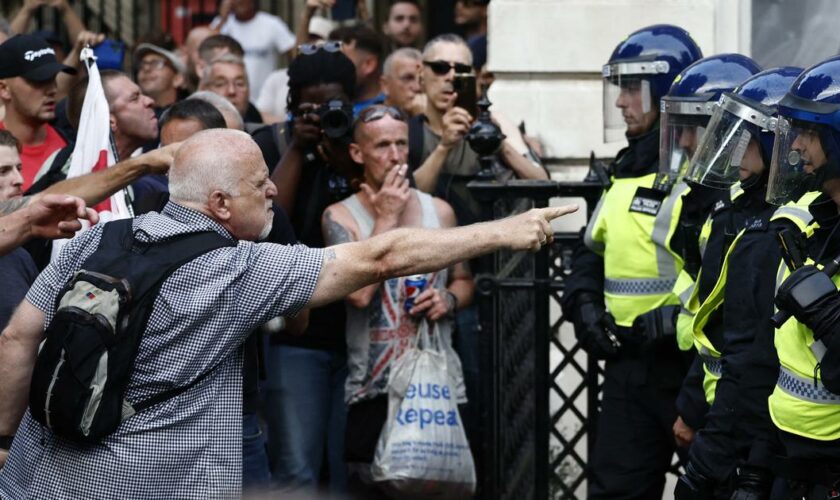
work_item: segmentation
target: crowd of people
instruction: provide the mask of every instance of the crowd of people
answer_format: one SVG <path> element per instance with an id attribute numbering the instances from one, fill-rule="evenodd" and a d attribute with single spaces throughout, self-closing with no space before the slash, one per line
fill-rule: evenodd
<path id="1" fill-rule="evenodd" d="M 473 300 L 477 256 L 498 248 L 539 249 L 553 238 L 548 222 L 573 208 L 537 210 L 494 225 L 469 225 L 480 220 L 480 206 L 465 187 L 480 167 L 465 137 L 476 116 L 455 104 L 454 75 L 473 75 L 478 86 L 493 81 L 486 65 L 487 1 L 458 0 L 455 21 L 463 33 L 426 37 L 421 7 L 415 0 L 393 0 L 383 27 L 373 27 L 362 10 L 357 22 L 338 24 L 321 15 L 334 0 L 308 0 L 294 32 L 274 14 L 258 10 L 255 0 L 224 0 L 212 24 L 194 27 L 179 47 L 164 33 L 140 37 L 122 66 L 98 55 L 96 75 L 80 55 L 108 41 L 86 29 L 67 1 L 26 0 L 0 38 L 0 230 L 2 234 L 0 330 L 0 498 L 231 498 L 251 491 L 322 492 L 353 498 L 387 497 L 369 473 L 388 412 L 389 373 L 424 323 L 434 324 L 453 380 L 453 392 L 470 444 L 477 447 L 478 325 Z M 33 405 L 40 362 L 39 343 L 64 321 L 68 290 L 78 282 L 78 270 L 144 269 L 158 245 L 208 232 L 220 235 L 209 250 L 165 274 L 144 320 L 125 391 L 120 425 L 94 444 L 82 445 L 67 438 L 50 419 L 61 413 L 47 402 L 44 423 Z M 100 83 L 107 107 L 112 165 L 79 175 L 72 174 L 89 136 L 82 137 L 90 97 Z M 507 136 L 496 158 L 498 175 L 547 180 L 536 143 L 496 113 Z M 54 8 L 73 42 L 68 51 L 52 33 L 27 31 L 36 10 Z M 127 204 L 133 221 L 127 237 L 117 222 L 98 223 L 98 212 L 116 199 Z M 83 362 L 66 345 L 47 392 L 68 364 L 80 371 Z M 100 380 L 96 395 L 88 410 L 106 402 L 110 383 Z M 422 275 L 421 293 L 408 296 L 407 276 Z M 84 436 L 101 423 L 87 413 Z M 288 68 L 277 69 L 278 55 L 289 56 Z M 60 248 L 53 240 L 72 236 L 79 233 Z M 115 368 L 102 361 L 100 377 Z"/>

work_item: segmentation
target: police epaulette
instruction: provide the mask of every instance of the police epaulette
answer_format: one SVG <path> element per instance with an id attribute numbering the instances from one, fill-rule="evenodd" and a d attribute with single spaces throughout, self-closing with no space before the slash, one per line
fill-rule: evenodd
<path id="1" fill-rule="evenodd" d="M 731 207 L 731 203 L 729 203 L 725 200 L 721 199 L 716 202 L 713 206 L 710 212 L 710 216 L 714 216 L 723 211 Z"/>
<path id="2" fill-rule="evenodd" d="M 769 227 L 769 220 L 763 217 L 757 216 L 748 217 L 744 220 L 743 229 L 748 232 L 753 231 L 757 231 L 766 232 Z"/>

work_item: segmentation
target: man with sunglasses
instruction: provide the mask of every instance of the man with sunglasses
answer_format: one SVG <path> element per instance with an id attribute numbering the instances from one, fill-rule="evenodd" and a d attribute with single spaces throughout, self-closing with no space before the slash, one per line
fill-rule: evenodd
<path id="1" fill-rule="evenodd" d="M 348 488 L 355 498 L 385 498 L 372 482 L 369 469 L 388 410 L 388 377 L 393 364 L 409 346 L 423 318 L 435 324 L 439 332 L 450 373 L 454 378 L 458 401 L 464 404 L 466 395 L 460 361 L 452 346 L 452 326 L 456 310 L 469 305 L 473 294 L 473 283 L 469 270 L 463 262 L 448 269 L 424 275 L 430 285 L 415 299 L 414 306 L 406 310 L 404 277 L 366 286 L 346 298 L 347 311 L 348 376 L 344 400 L 349 404 L 345 445 L 345 457 L 348 463 Z M 453 209 L 444 201 L 410 187 L 407 173 L 408 128 L 403 113 L 392 107 L 377 105 L 365 109 L 355 121 L 350 153 L 352 159 L 363 166 L 363 181 L 359 192 L 327 209 L 322 217 L 322 227 L 327 245 L 363 240 L 400 227 L 452 227 L 457 226 Z"/>
<path id="2" fill-rule="evenodd" d="M 409 149 L 408 164 L 419 190 L 445 200 L 454 210 L 458 224 L 464 225 L 481 220 L 481 206 L 466 186 L 480 169 L 477 155 L 470 147 L 465 138 L 474 119 L 467 110 L 455 105 L 457 95 L 454 91 L 453 82 L 456 74 L 472 74 L 472 55 L 464 40 L 456 35 L 449 34 L 438 36 L 427 43 L 422 53 L 421 86 L 426 96 L 425 113 L 414 117 L 409 121 Z M 478 324 L 476 307 L 460 310 L 457 318 L 458 330 L 456 349 L 463 362 L 468 398 L 475 401 L 479 387 Z M 523 157 L 510 140 L 506 138 L 496 158 L 512 170 L 517 177 L 527 179 L 548 179 L 548 174 L 542 167 Z M 468 404 L 465 418 L 468 437 L 473 443 L 480 442 L 480 436 L 473 433 L 478 431 L 477 410 Z M 479 263 L 473 262 L 473 272 L 480 272 Z"/>
<path id="3" fill-rule="evenodd" d="M 480 219 L 480 206 L 465 186 L 480 169 L 477 155 L 464 139 L 475 117 L 462 108 L 455 106 L 456 94 L 453 87 L 454 74 L 472 73 L 472 57 L 469 49 L 463 39 L 456 35 L 447 34 L 439 36 L 428 42 L 423 51 L 422 88 L 427 98 L 425 113 L 411 120 L 409 133 L 410 141 L 409 165 L 419 189 L 442 198 L 452 205 L 460 224 L 468 224 Z M 505 140 L 497 157 L 520 178 L 547 179 L 547 172 L 521 155 L 509 140 Z"/>

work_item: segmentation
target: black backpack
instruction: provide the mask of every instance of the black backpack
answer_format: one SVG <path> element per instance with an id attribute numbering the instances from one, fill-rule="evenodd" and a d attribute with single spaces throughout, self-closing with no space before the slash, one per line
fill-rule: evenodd
<path id="1" fill-rule="evenodd" d="M 209 251 L 236 243 L 213 231 L 207 231 L 178 235 L 167 240 L 150 244 L 137 241 L 132 230 L 132 218 L 106 223 L 99 246 L 56 299 L 55 317 L 48 326 L 36 360 L 30 387 L 30 410 L 33 418 L 56 434 L 81 443 L 94 443 L 115 431 L 122 421 L 145 409 L 178 395 L 202 380 L 211 370 L 203 374 L 185 386 L 178 387 L 136 403 L 128 403 L 124 398 L 138 349 L 155 301 L 164 280 L 182 265 Z"/>

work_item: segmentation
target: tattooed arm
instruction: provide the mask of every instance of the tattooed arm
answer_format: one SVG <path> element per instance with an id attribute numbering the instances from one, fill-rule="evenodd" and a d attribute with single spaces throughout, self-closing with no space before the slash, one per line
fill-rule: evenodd
<path id="1" fill-rule="evenodd" d="M 327 208 L 322 217 L 322 229 L 326 244 L 331 246 L 349 242 L 358 241 L 356 224 L 352 217 L 347 210 L 342 204 L 337 203 Z M 379 286 L 379 282 L 359 289 L 347 295 L 346 300 L 352 307 L 361 309 L 367 307 L 373 298 Z"/>
<path id="2" fill-rule="evenodd" d="M 5 216 L 12 213 L 25 206 L 32 200 L 33 196 L 25 196 L 22 197 L 5 200 L 0 201 L 0 216 Z"/>
<path id="3" fill-rule="evenodd" d="M 554 232 L 550 224 L 552 220 L 577 210 L 577 206 L 567 205 L 532 210 L 506 219 L 460 227 L 443 229 L 398 228 L 362 241 L 344 243 L 328 248 L 324 253 L 323 263 L 309 307 L 316 307 L 342 298 L 364 286 L 380 282 L 393 277 L 427 273 L 504 248 L 516 251 L 536 251 L 553 240 Z"/>
<path id="4" fill-rule="evenodd" d="M 41 195 L 30 203 L 22 202 L 25 208 L 0 217 L 0 255 L 4 255 L 34 237 L 50 239 L 61 238 L 70 238 L 82 227 L 78 219 L 87 219 L 95 224 L 98 220 L 98 216 L 95 211 L 86 207 L 84 201 L 76 197 L 63 195 Z"/>

